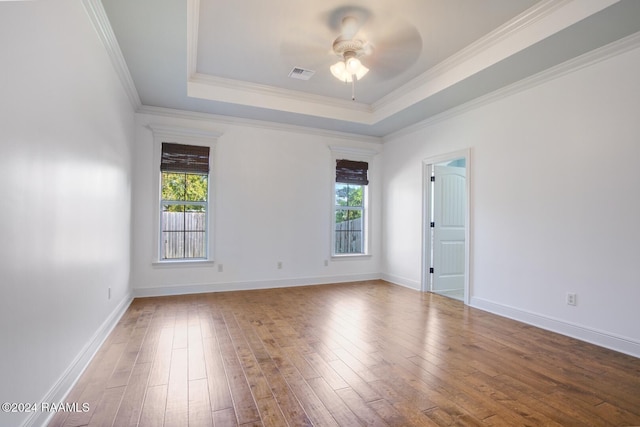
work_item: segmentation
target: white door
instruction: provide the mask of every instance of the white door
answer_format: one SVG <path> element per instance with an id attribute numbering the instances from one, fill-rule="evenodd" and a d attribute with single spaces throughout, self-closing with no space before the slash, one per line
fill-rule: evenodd
<path id="1" fill-rule="evenodd" d="M 465 227 L 466 205 L 466 168 L 440 165 L 436 164 L 434 168 L 433 207 L 433 273 L 431 290 L 435 292 L 450 294 L 463 297 L 465 282 Z"/>

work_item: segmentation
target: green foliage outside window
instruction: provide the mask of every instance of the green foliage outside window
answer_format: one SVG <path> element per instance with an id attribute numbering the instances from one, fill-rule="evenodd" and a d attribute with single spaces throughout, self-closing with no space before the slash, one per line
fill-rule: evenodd
<path id="1" fill-rule="evenodd" d="M 360 185 L 354 185 L 338 183 L 337 182 L 335 191 L 336 201 L 336 207 L 340 206 L 362 208 L 363 206 L 363 196 L 364 186 Z M 336 223 L 362 218 L 362 210 L 336 209 Z"/>
<path id="2" fill-rule="evenodd" d="M 208 175 L 164 172 L 162 174 L 162 199 L 166 201 L 184 201 L 203 202 L 207 201 L 208 189 Z M 206 210 L 204 206 L 194 205 L 171 205 L 166 207 L 166 211 L 181 212 L 185 209 L 194 212 Z"/>

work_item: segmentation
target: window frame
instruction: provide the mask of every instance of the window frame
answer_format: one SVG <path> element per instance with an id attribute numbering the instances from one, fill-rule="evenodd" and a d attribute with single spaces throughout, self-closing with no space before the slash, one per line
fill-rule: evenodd
<path id="1" fill-rule="evenodd" d="M 368 211 L 367 206 L 368 192 L 368 185 L 356 184 L 349 184 L 334 182 L 333 201 L 334 199 L 333 210 L 333 222 L 332 227 L 333 231 L 332 252 L 332 257 L 359 256 L 364 256 L 368 255 Z M 361 236 L 362 242 L 362 252 L 336 253 L 337 234 L 336 211 L 339 210 L 346 212 L 361 212 L 362 224 Z M 336 197 L 336 189 L 339 183 L 356 187 L 363 187 L 363 194 L 362 196 L 363 202 L 361 206 L 343 206 L 335 203 Z"/>
<path id="2" fill-rule="evenodd" d="M 214 131 L 190 128 L 185 128 L 157 125 L 149 125 L 154 137 L 154 151 L 152 171 L 153 175 L 152 181 L 154 190 L 153 205 L 153 228 L 154 244 L 152 265 L 163 266 L 194 264 L 206 264 L 214 262 L 215 247 L 214 243 L 215 231 L 215 180 L 215 146 L 217 139 L 221 134 Z M 161 219 L 163 202 L 162 195 L 162 172 L 160 168 L 162 153 L 162 143 L 171 143 L 209 147 L 209 171 L 207 180 L 206 223 L 206 258 L 186 258 L 162 259 L 162 223 Z M 179 203 L 183 204 L 193 204 L 191 203 Z"/>
<path id="3" fill-rule="evenodd" d="M 174 171 L 160 171 L 161 178 L 160 179 L 160 207 L 159 211 L 160 219 L 160 229 L 158 230 L 160 235 L 159 252 L 159 258 L 161 262 L 176 261 L 205 261 L 209 259 L 209 247 L 208 243 L 209 233 L 209 193 L 210 171 L 206 174 L 202 173 L 182 171 L 184 172 Z M 164 233 L 169 232 L 177 232 L 182 234 L 183 239 L 186 239 L 187 232 L 193 233 L 194 230 L 187 230 L 186 227 L 182 230 L 166 230 L 163 226 L 162 217 L 166 206 L 181 206 L 185 207 L 184 215 L 186 214 L 186 207 L 191 206 L 199 206 L 204 207 L 204 230 L 195 230 L 197 232 L 204 233 L 205 246 L 204 249 L 205 257 L 192 257 L 162 258 L 163 251 Z M 163 173 L 172 174 L 185 175 L 185 184 L 187 181 L 186 177 L 189 175 L 200 176 L 206 176 L 207 184 L 207 189 L 206 200 L 202 201 L 182 200 L 174 200 L 164 199 L 162 195 L 163 177 Z M 184 247 L 182 252 L 186 252 L 186 247 Z M 186 216 L 182 219 L 186 222 Z"/>
<path id="4" fill-rule="evenodd" d="M 369 167 L 369 176 L 371 176 L 372 164 L 373 156 L 378 153 L 372 150 L 350 147 L 330 146 L 331 154 L 331 198 L 330 257 L 333 260 L 341 260 L 357 258 L 370 257 L 371 239 L 370 213 L 371 195 L 370 187 L 371 183 L 363 186 L 362 224 L 363 224 L 362 239 L 363 253 L 336 253 L 336 221 L 335 214 L 337 206 L 335 193 L 336 189 L 336 168 L 338 160 L 347 160 L 367 162 Z"/>

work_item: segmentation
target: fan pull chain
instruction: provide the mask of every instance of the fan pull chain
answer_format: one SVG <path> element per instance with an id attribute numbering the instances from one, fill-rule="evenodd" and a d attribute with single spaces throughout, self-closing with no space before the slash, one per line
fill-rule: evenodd
<path id="1" fill-rule="evenodd" d="M 352 76 L 352 101 L 355 101 L 355 80 L 356 80 L 355 76 L 356 75 Z"/>

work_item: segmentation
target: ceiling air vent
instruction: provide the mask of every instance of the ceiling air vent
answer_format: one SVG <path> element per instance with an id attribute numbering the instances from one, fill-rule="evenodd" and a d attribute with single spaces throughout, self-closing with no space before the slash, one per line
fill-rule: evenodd
<path id="1" fill-rule="evenodd" d="M 315 71 L 305 69 L 298 67 L 294 67 L 291 71 L 288 76 L 292 78 L 303 80 L 309 80 L 315 73 Z"/>

